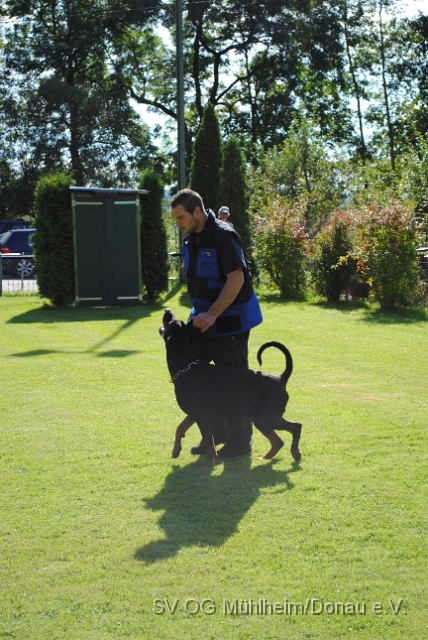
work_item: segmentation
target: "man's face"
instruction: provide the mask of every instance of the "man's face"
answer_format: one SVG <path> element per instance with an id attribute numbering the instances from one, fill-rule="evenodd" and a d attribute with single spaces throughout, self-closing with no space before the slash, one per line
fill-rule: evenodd
<path id="1" fill-rule="evenodd" d="M 171 209 L 171 215 L 177 227 L 185 234 L 202 231 L 205 219 L 202 217 L 200 208 L 196 207 L 193 214 L 184 209 L 183 205 L 179 205 Z"/>

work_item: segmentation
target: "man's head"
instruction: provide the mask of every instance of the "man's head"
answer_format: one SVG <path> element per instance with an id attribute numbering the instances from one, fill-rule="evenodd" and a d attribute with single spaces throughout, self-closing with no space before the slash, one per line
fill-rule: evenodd
<path id="1" fill-rule="evenodd" d="M 218 218 L 224 221 L 227 221 L 228 217 L 229 219 L 230 213 L 229 208 L 226 206 L 221 206 L 218 212 Z"/>
<path id="2" fill-rule="evenodd" d="M 203 230 L 207 217 L 202 198 L 198 193 L 189 189 L 183 189 L 176 194 L 172 199 L 170 203 L 172 219 L 174 219 L 176 226 L 180 228 L 183 233 L 187 234 L 193 232 L 199 233 Z"/>

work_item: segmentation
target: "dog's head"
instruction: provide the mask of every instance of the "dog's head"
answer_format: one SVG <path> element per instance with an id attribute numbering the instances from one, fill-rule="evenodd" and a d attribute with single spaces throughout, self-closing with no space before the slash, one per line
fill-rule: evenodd
<path id="1" fill-rule="evenodd" d="M 159 330 L 160 335 L 164 338 L 165 342 L 171 337 L 180 329 L 185 326 L 183 322 L 176 319 L 174 315 L 170 309 L 166 309 L 163 315 L 162 324 Z"/>

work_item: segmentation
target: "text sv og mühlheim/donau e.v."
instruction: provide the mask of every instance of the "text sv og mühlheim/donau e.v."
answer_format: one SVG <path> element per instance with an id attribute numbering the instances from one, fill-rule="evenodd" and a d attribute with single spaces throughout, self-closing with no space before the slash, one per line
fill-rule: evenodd
<path id="1" fill-rule="evenodd" d="M 228 615 L 260 616 L 273 615 L 286 615 L 290 616 L 307 615 L 365 615 L 369 614 L 380 615 L 406 613 L 402 608 L 404 602 L 403 598 L 398 598 L 395 602 L 389 598 L 387 604 L 379 602 L 372 603 L 324 600 L 320 598 L 309 598 L 301 602 L 293 602 L 286 599 L 282 601 L 271 602 L 264 598 L 254 599 L 222 599 L 221 603 L 211 598 L 190 598 L 184 599 L 154 598 L 152 612 L 157 615 L 162 615 L 166 614 L 173 615 L 179 611 L 192 615 L 204 614 L 209 615 L 219 614 Z"/>

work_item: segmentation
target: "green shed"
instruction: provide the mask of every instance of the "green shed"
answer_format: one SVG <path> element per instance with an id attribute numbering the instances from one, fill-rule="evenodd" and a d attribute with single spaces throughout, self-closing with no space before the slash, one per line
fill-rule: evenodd
<path id="1" fill-rule="evenodd" d="M 142 300 L 140 232 L 139 210 L 140 206 L 139 193 L 148 193 L 142 190 L 88 188 L 71 187 L 73 223 L 76 305 L 119 305 Z"/>

